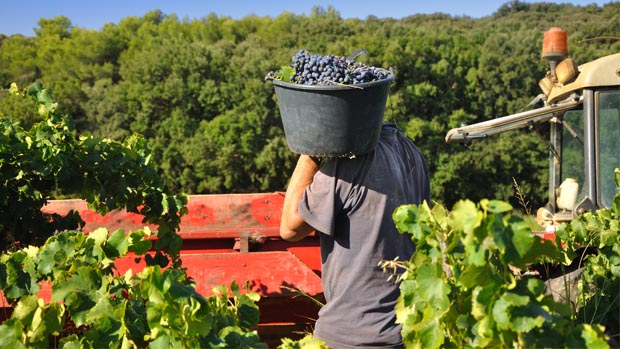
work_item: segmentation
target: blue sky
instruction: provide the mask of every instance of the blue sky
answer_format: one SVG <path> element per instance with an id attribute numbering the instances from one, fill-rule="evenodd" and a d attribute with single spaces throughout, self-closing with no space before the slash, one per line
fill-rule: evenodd
<path id="1" fill-rule="evenodd" d="M 234 0 L 66 0 L 9 0 L 0 5 L 0 34 L 11 35 L 17 33 L 33 37 L 39 18 L 52 18 L 62 15 L 68 17 L 74 27 L 99 30 L 107 23 L 117 24 L 122 19 L 129 16 L 142 16 L 149 11 L 158 9 L 167 14 L 175 14 L 179 19 L 187 18 L 191 19 L 204 17 L 213 12 L 220 16 L 227 16 L 237 19 L 250 15 L 275 17 L 283 12 L 290 12 L 300 15 L 308 15 L 315 4 L 327 8 L 330 4 L 345 18 L 359 18 L 364 19 L 369 16 L 400 18 L 416 14 L 444 13 L 456 16 L 469 16 L 475 18 L 489 16 L 509 0 L 373 0 L 336 0 L 326 1 L 290 0 L 286 1 L 264 0 L 246 1 Z M 601 6 L 614 1 L 574 0 L 564 0 L 556 1 L 546 0 L 544 2 L 567 3 L 582 6 L 593 4 Z M 526 0 L 521 2 L 543 2 Z"/>

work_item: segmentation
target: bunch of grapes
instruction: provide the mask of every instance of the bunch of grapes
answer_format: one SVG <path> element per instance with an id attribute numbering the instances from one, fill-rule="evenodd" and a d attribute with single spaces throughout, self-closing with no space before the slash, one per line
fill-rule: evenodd
<path id="1" fill-rule="evenodd" d="M 392 72 L 384 69 L 366 65 L 360 62 L 355 62 L 355 58 L 366 50 L 360 50 L 349 57 L 330 55 L 324 56 L 316 54 L 312 54 L 302 49 L 297 52 L 292 58 L 292 63 L 289 67 L 293 70 L 288 78 L 282 79 L 282 75 L 280 72 L 280 79 L 285 80 L 291 80 L 288 82 L 304 85 L 358 84 L 381 80 L 388 78 Z M 271 72 L 267 75 L 266 79 L 277 79 L 277 73 Z"/>

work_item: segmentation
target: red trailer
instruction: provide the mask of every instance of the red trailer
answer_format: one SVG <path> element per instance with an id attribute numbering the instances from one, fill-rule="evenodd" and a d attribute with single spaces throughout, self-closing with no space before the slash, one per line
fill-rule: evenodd
<path id="1" fill-rule="evenodd" d="M 316 301 L 324 302 L 321 283 L 321 262 L 318 236 L 311 236 L 299 242 L 293 243 L 282 240 L 279 236 L 279 229 L 284 193 L 192 195 L 188 197 L 188 214 L 182 217 L 179 233 L 183 240 L 181 258 L 189 276 L 195 280 L 197 292 L 206 296 L 211 295 L 213 287 L 220 285 L 230 285 L 234 279 L 241 287 L 248 282 L 252 290 L 260 294 L 261 299 L 258 303 L 261 315 L 258 330 L 261 340 L 274 347 L 280 344 L 283 337 L 296 339 L 311 331 L 320 306 Z M 84 200 L 52 200 L 42 210 L 64 215 L 71 210 L 78 211 L 86 224 L 83 230 L 87 232 L 104 226 L 111 232 L 121 229 L 132 231 L 143 228 L 142 216 L 124 211 L 114 211 L 103 216 L 89 209 Z M 136 263 L 133 256 L 129 255 L 115 262 L 121 274 L 131 268 L 135 273 L 145 266 Z M 48 300 L 50 290 L 47 286 L 39 295 Z"/>

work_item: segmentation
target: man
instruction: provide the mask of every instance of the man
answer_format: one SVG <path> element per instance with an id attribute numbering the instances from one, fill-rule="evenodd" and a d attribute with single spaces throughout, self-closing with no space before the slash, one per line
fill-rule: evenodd
<path id="1" fill-rule="evenodd" d="M 430 202 L 430 188 L 428 172 L 424 158 L 411 140 L 392 124 L 383 124 L 378 144 L 372 152 L 351 158 L 332 158 L 322 162 L 313 157 L 301 155 L 289 183 L 284 201 L 280 231 L 283 240 L 298 241 L 314 231 L 320 235 L 322 266 L 322 281 L 326 304 L 321 308 L 314 332 L 314 336 L 326 342 L 330 348 L 402 348 L 401 328 L 395 322 L 394 308 L 399 294 L 399 286 L 387 280 L 387 276 L 378 265 L 381 260 L 409 260 L 415 249 L 409 235 L 398 233 L 391 215 L 398 206 L 406 204 L 420 204 L 425 200 Z"/>

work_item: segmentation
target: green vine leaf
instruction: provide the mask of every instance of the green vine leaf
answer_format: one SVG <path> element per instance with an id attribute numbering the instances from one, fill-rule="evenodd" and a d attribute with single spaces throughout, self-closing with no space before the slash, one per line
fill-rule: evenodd
<path id="1" fill-rule="evenodd" d="M 484 199 L 480 201 L 480 204 L 484 211 L 494 214 L 500 214 L 504 213 L 511 212 L 513 208 L 511 205 L 506 202 L 498 200 L 492 200 Z"/>
<path id="2" fill-rule="evenodd" d="M 51 274 L 53 269 L 56 265 L 57 261 L 66 261 L 68 256 L 67 257 L 67 252 L 71 254 L 72 250 L 71 249 L 65 250 L 61 244 L 56 237 L 51 237 L 42 248 L 38 256 L 38 264 L 37 269 L 40 273 L 44 275 Z"/>
<path id="3" fill-rule="evenodd" d="M 501 281 L 490 269 L 485 266 L 477 266 L 472 264 L 465 266 L 459 280 L 462 286 L 466 288 L 471 288 L 475 287 L 480 284 L 485 285 L 496 285 Z"/>
<path id="4" fill-rule="evenodd" d="M 463 231 L 469 239 L 473 238 L 474 230 L 480 226 L 483 217 L 481 212 L 477 209 L 475 204 L 468 200 L 461 200 L 455 204 L 450 216 L 450 225 L 455 229 L 459 231 Z M 467 244 L 474 241 L 469 240 L 465 242 Z"/>
<path id="5" fill-rule="evenodd" d="M 18 319 L 25 323 L 31 323 L 35 313 L 39 306 L 39 300 L 38 296 L 34 295 L 27 295 L 29 296 L 22 297 L 16 305 L 15 305 L 12 317 Z"/>
<path id="6" fill-rule="evenodd" d="M 113 233 L 108 237 L 106 245 L 108 248 L 108 252 L 107 257 L 121 257 L 127 254 L 129 247 L 130 243 L 129 238 L 121 228 Z"/>
<path id="7" fill-rule="evenodd" d="M 450 302 L 449 298 L 450 288 L 445 284 L 443 279 L 444 275 L 442 269 L 436 264 L 424 264 L 417 269 L 417 291 L 419 295 L 424 301 L 428 302 L 428 306 L 432 307 L 442 312 L 448 309 Z"/>
<path id="8" fill-rule="evenodd" d="M 266 344 L 260 343 L 258 335 L 256 331 L 246 332 L 236 326 L 227 326 L 220 331 L 219 336 L 223 339 L 223 343 L 219 346 L 214 347 L 217 348 L 246 348 L 263 349 L 267 349 Z"/>
<path id="9" fill-rule="evenodd" d="M 23 349 L 27 348 L 22 341 L 24 326 L 20 320 L 16 318 L 11 318 L 0 325 L 0 345 L 1 348 Z"/>
<path id="10" fill-rule="evenodd" d="M 41 288 L 38 282 L 32 259 L 26 251 L 17 251 L 9 255 L 3 255 L 1 260 L 6 268 L 6 286 L 3 290 L 6 297 L 15 300 L 27 295 L 36 294 Z"/>
<path id="11" fill-rule="evenodd" d="M 311 334 L 306 334 L 301 340 L 295 341 L 288 338 L 283 338 L 281 344 L 276 349 L 329 349 L 325 342 L 315 337 Z"/>
<path id="12" fill-rule="evenodd" d="M 47 344 L 49 336 L 50 335 L 58 336 L 62 330 L 65 322 L 65 309 L 63 305 L 56 303 L 43 304 L 43 302 L 40 298 L 39 307 L 30 325 L 31 329 L 28 334 L 31 341 L 35 343 Z"/>
<path id="13" fill-rule="evenodd" d="M 510 329 L 512 321 L 511 314 L 511 309 L 518 306 L 523 306 L 527 305 L 529 301 L 529 297 L 515 294 L 511 293 L 505 293 L 494 304 L 492 312 L 495 320 L 498 324 L 498 328 L 503 330 Z"/>
<path id="14" fill-rule="evenodd" d="M 605 336 L 604 327 L 599 324 L 592 324 L 594 325 L 586 324 L 582 324 L 583 328 L 581 333 L 581 337 L 582 337 L 585 343 L 585 347 L 590 348 L 609 348 L 609 343 L 604 340 Z"/>
<path id="15" fill-rule="evenodd" d="M 396 228 L 401 232 L 406 232 L 412 235 L 412 239 L 415 241 L 421 240 L 424 234 L 423 230 L 424 222 L 429 222 L 429 214 L 430 210 L 427 205 L 420 205 L 422 206 L 414 205 L 404 205 L 397 208 L 393 213 L 393 219 L 396 225 Z"/>
<path id="16" fill-rule="evenodd" d="M 139 230 L 134 232 L 131 232 L 128 237 L 129 241 L 128 251 L 136 254 L 137 255 L 143 255 L 149 251 L 152 247 L 153 243 L 150 239 L 151 233 L 149 228 L 145 227 L 143 230 Z"/>

